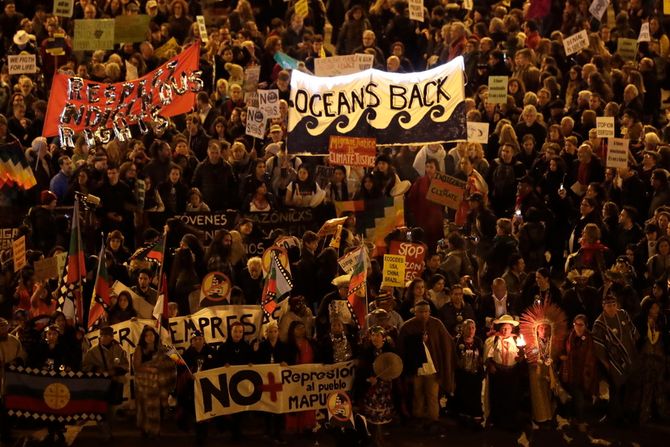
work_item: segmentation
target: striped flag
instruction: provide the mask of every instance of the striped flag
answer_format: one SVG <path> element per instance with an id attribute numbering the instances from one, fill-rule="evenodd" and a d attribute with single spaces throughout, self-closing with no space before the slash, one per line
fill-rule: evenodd
<path id="1" fill-rule="evenodd" d="M 367 312 L 366 287 L 367 269 L 367 253 L 365 247 L 359 247 L 358 254 L 356 263 L 351 274 L 348 292 L 348 306 L 352 316 L 359 328 L 364 329 L 366 320 Z"/>
<path id="2" fill-rule="evenodd" d="M 292 280 L 290 274 L 280 262 L 276 251 L 272 251 L 272 257 L 268 273 L 265 279 L 261 302 L 264 311 L 267 316 L 271 316 L 276 308 L 278 303 L 292 290 L 293 286 Z"/>
<path id="3" fill-rule="evenodd" d="M 88 318 L 88 327 L 92 328 L 109 307 L 111 303 L 109 278 L 106 266 L 105 257 L 106 250 L 103 243 L 99 256 L 97 274 L 92 298 L 90 304 Z"/>
<path id="4" fill-rule="evenodd" d="M 10 187 L 15 185 L 24 190 L 32 188 L 37 183 L 32 169 L 26 159 L 25 155 L 18 142 L 0 145 L 0 189 L 6 185 Z"/>
<path id="5" fill-rule="evenodd" d="M 403 196 L 396 196 L 362 201 L 335 201 L 336 214 L 339 216 L 345 212 L 353 212 L 356 217 L 356 230 L 357 234 L 363 234 L 366 240 L 374 243 L 377 254 L 384 253 L 383 249 L 386 244 L 384 238 L 396 228 L 404 226 L 404 200 Z"/>
<path id="6" fill-rule="evenodd" d="M 157 241 L 142 248 L 137 250 L 130 258 L 129 261 L 135 260 L 140 261 L 149 261 L 154 262 L 160 265 L 163 263 L 165 242 L 165 237 L 163 234 Z"/>
<path id="7" fill-rule="evenodd" d="M 73 321 L 80 324 L 84 324 L 83 315 L 83 308 L 81 292 L 86 272 L 84 256 L 84 249 L 80 231 L 79 203 L 75 199 L 71 230 L 68 257 L 63 274 L 60 279 L 57 293 L 58 303 L 57 309 L 65 314 L 66 319 Z"/>

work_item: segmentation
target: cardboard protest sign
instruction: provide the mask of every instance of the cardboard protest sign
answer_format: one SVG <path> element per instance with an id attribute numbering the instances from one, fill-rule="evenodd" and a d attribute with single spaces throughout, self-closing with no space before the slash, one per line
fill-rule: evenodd
<path id="1" fill-rule="evenodd" d="M 79 19 L 74 21 L 74 28 L 73 51 L 106 50 L 114 48 L 115 23 L 114 19 Z"/>
<path id="2" fill-rule="evenodd" d="M 26 241 L 24 235 L 12 242 L 12 248 L 14 267 L 14 272 L 18 272 L 24 267 L 26 266 Z"/>
<path id="3" fill-rule="evenodd" d="M 602 20 L 603 15 L 606 11 L 609 4 L 609 0 L 593 0 L 589 8 L 589 11 L 593 17 L 600 21 Z"/>
<path id="4" fill-rule="evenodd" d="M 146 40 L 151 16 L 144 14 L 142 15 L 123 15 L 115 17 L 114 22 L 114 43 L 118 44 L 123 43 L 134 43 Z"/>
<path id="5" fill-rule="evenodd" d="M 408 6 L 409 12 L 409 16 L 410 20 L 415 20 L 420 22 L 424 22 L 424 4 L 423 0 L 409 0 Z"/>
<path id="6" fill-rule="evenodd" d="M 434 177 L 431 181 L 426 198 L 428 200 L 453 209 L 458 209 L 465 193 L 466 182 L 451 176 L 436 172 Z"/>
<path id="7" fill-rule="evenodd" d="M 32 54 L 23 54 L 19 55 L 7 55 L 8 63 L 8 69 L 9 75 L 28 74 L 32 74 L 37 72 L 36 55 Z"/>
<path id="8" fill-rule="evenodd" d="M 18 233 L 18 228 L 0 228 L 0 251 L 11 249 L 14 239 Z"/>
<path id="9" fill-rule="evenodd" d="M 606 165 L 607 168 L 625 168 L 628 163 L 628 154 L 629 140 L 621 138 L 612 138 L 608 140 L 608 147 Z"/>
<path id="10" fill-rule="evenodd" d="M 615 137 L 615 128 L 614 117 L 596 117 L 596 130 L 598 138 L 611 138 Z"/>
<path id="11" fill-rule="evenodd" d="M 131 296 L 133 307 L 136 311 L 139 318 L 149 319 L 153 318 L 153 310 L 154 306 L 138 295 L 133 290 L 117 280 L 115 281 L 110 290 L 110 294 L 118 296 L 122 291 L 128 292 Z"/>
<path id="12" fill-rule="evenodd" d="M 318 58 L 314 59 L 314 74 L 319 77 L 334 76 L 338 76 L 355 73 L 372 68 L 374 61 L 374 55 L 364 54 L 354 54 L 352 55 L 346 55 L 334 56 L 323 58 Z"/>
<path id="13" fill-rule="evenodd" d="M 327 365 L 321 364 L 309 364 L 289 366 L 282 366 L 278 364 L 232 366 L 202 371 L 195 374 L 195 404 L 196 420 L 200 422 L 216 417 L 246 411 L 260 411 L 272 413 L 293 413 L 303 411 L 312 411 L 325 408 L 333 392 L 344 392 L 352 390 L 355 366 L 352 361 Z"/>
<path id="14" fill-rule="evenodd" d="M 636 39 L 618 38 L 617 41 L 617 52 L 623 59 L 628 60 L 635 60 L 637 53 L 637 47 L 638 43 Z"/>
<path id="15" fill-rule="evenodd" d="M 383 277 L 382 286 L 399 287 L 405 287 L 405 256 L 385 254 L 383 262 Z"/>
<path id="16" fill-rule="evenodd" d="M 247 112 L 246 129 L 246 134 L 261 139 L 265 137 L 266 120 L 263 112 L 258 108 L 253 107 L 249 107 Z"/>
<path id="17" fill-rule="evenodd" d="M 281 117 L 279 106 L 279 93 L 277 89 L 270 90 L 258 90 L 257 93 L 258 102 L 258 106 L 265 116 L 270 119 L 277 118 Z"/>
<path id="18" fill-rule="evenodd" d="M 330 136 L 329 151 L 329 160 L 331 164 L 336 165 L 370 167 L 374 166 L 376 154 L 376 138 L 339 136 Z"/>
<path id="19" fill-rule="evenodd" d="M 294 10 L 296 14 L 297 15 L 304 18 L 308 15 L 308 1 L 306 0 L 299 0 L 295 3 L 294 8 Z"/>
<path id="20" fill-rule="evenodd" d="M 46 53 L 52 56 L 61 56 L 65 55 L 65 50 L 66 45 L 64 33 L 54 33 L 53 37 L 48 38 L 46 44 Z"/>
<path id="21" fill-rule="evenodd" d="M 208 34 L 204 16 L 200 15 L 199 14 L 196 18 L 198 26 L 200 37 L 203 43 L 208 43 L 209 39 L 208 38 Z"/>
<path id="22" fill-rule="evenodd" d="M 53 5 L 53 15 L 60 17 L 69 18 L 73 16 L 75 0 L 54 0 Z"/>
<path id="23" fill-rule="evenodd" d="M 568 37 L 563 40 L 564 49 L 567 56 L 576 53 L 589 46 L 588 34 L 585 29 L 579 32 Z"/>
<path id="24" fill-rule="evenodd" d="M 168 58 L 171 52 L 179 52 L 180 47 L 175 38 L 171 37 L 167 42 L 160 47 L 154 51 L 154 56 L 160 59 L 164 59 Z"/>
<path id="25" fill-rule="evenodd" d="M 507 104 L 508 80 L 508 76 L 489 76 L 488 85 L 488 102 L 495 104 Z"/>
<path id="26" fill-rule="evenodd" d="M 45 259 L 36 261 L 34 264 L 35 278 L 39 281 L 43 281 L 51 279 L 58 278 L 59 273 L 58 268 L 58 259 L 55 257 L 45 258 Z"/>
<path id="27" fill-rule="evenodd" d="M 467 122 L 467 135 L 468 133 L 467 141 L 475 143 L 486 144 L 488 143 L 489 133 L 489 123 L 471 122 Z"/>
<path id="28" fill-rule="evenodd" d="M 640 32 L 638 38 L 638 42 L 647 42 L 651 41 L 649 22 L 643 22 L 641 26 Z"/>
<path id="29" fill-rule="evenodd" d="M 405 282 L 411 281 L 415 278 L 420 276 L 424 268 L 424 261 L 427 250 L 427 246 L 421 243 L 417 243 L 393 241 L 390 245 L 389 250 L 390 254 L 405 256 Z"/>

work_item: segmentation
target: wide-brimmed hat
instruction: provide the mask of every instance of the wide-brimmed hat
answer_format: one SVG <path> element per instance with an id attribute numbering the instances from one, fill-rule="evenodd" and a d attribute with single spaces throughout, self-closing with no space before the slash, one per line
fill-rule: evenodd
<path id="1" fill-rule="evenodd" d="M 15 44 L 20 46 L 25 45 L 30 41 L 35 41 L 36 39 L 35 35 L 30 34 L 24 30 L 20 30 L 13 36 L 13 41 Z"/>
<path id="2" fill-rule="evenodd" d="M 389 381 L 397 378 L 402 374 L 403 368 L 403 363 L 401 358 L 397 354 L 390 352 L 385 352 L 376 357 L 373 363 L 373 370 L 375 375 L 383 380 Z"/>
<path id="3" fill-rule="evenodd" d="M 589 269 L 572 269 L 572 270 L 568 272 L 567 277 L 568 281 L 575 282 L 576 280 L 581 278 L 588 279 L 594 274 L 594 271 Z"/>
<path id="4" fill-rule="evenodd" d="M 347 274 L 345 275 L 341 275 L 335 278 L 331 281 L 331 284 L 339 288 L 339 287 L 343 287 L 348 286 L 349 283 L 351 279 L 351 274 Z"/>
<path id="5" fill-rule="evenodd" d="M 519 322 L 515 320 L 512 316 L 506 314 L 493 321 L 494 324 L 510 324 L 513 326 L 518 326 Z"/>

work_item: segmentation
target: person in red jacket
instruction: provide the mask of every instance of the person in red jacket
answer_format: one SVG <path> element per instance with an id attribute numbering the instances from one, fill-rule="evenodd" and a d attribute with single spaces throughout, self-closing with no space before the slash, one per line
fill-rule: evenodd
<path id="1" fill-rule="evenodd" d="M 425 175 L 417 179 L 409 190 L 407 197 L 406 206 L 409 211 L 407 215 L 409 219 L 413 219 L 413 225 L 421 227 L 425 230 L 425 241 L 429 247 L 435 247 L 438 240 L 443 239 L 443 223 L 444 207 L 426 199 L 426 195 L 431 182 L 435 174 L 438 170 L 438 162 L 432 158 L 425 161 Z"/>

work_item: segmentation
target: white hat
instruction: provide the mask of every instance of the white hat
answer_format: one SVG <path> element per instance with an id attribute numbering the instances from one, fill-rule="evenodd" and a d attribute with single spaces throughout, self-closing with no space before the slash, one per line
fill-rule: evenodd
<path id="1" fill-rule="evenodd" d="M 34 35 L 28 33 L 24 30 L 20 30 L 13 36 L 13 41 L 15 44 L 20 46 L 25 45 L 31 40 L 35 40 L 36 39 Z"/>
<path id="2" fill-rule="evenodd" d="M 513 326 L 518 326 L 519 322 L 515 320 L 512 316 L 506 314 L 504 315 L 503 315 L 499 318 L 493 321 L 494 324 L 509 324 Z"/>

